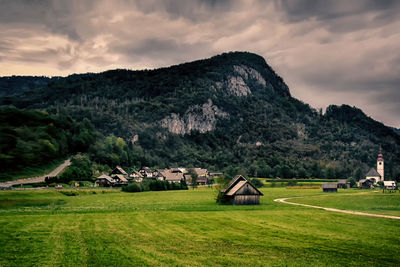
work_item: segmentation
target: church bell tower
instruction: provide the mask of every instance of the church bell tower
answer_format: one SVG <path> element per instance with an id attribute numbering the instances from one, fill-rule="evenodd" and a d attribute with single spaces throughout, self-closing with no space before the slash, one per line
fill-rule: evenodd
<path id="1" fill-rule="evenodd" d="M 382 151 L 382 147 L 380 147 L 380 148 L 377 160 L 377 171 L 380 175 L 381 176 L 381 180 L 379 181 L 384 181 L 384 161 Z"/>

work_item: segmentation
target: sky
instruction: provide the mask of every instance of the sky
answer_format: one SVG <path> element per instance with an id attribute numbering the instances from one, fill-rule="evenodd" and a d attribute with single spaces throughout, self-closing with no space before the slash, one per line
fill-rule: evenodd
<path id="1" fill-rule="evenodd" d="M 360 108 L 369 116 L 390 126 L 400 127 L 400 0 L 277 0 L 273 1 L 249 0 L 90 0 L 0 0 L 0 76 L 20 75 L 65 76 L 74 73 L 97 72 L 118 68 L 138 69 L 163 67 L 209 57 L 228 51 L 249 51 L 263 56 L 267 62 L 287 83 L 292 95 L 315 108 L 325 108 L 331 104 L 346 104 Z"/>

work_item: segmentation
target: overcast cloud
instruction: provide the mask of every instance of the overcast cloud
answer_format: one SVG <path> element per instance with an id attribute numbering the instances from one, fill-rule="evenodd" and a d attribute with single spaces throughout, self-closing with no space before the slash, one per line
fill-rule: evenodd
<path id="1" fill-rule="evenodd" d="M 181 0 L 96 1 L 60 0 L 0 0 L 0 76 L 13 75 L 65 75 L 84 72 L 97 72 L 115 68 L 141 69 L 161 67 L 212 56 L 226 51 L 250 51 L 261 55 L 284 79 L 289 86 L 292 95 L 316 108 L 325 107 L 330 104 L 344 104 L 354 105 L 364 110 L 370 116 L 391 126 L 400 127 L 400 27 L 400 0 L 367 0 L 363 1 L 333 0 L 284 0 L 280 1 L 200 0 L 189 1 Z"/>

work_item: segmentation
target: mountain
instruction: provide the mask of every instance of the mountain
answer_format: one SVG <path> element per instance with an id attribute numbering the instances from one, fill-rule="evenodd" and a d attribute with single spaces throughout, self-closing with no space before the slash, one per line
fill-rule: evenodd
<path id="1" fill-rule="evenodd" d="M 112 70 L 101 73 L 76 74 L 63 78 L 54 79 L 45 84 L 17 95 L 7 95 L 0 98 L 0 105 L 10 105 L 24 109 L 43 109 L 51 113 L 69 116 L 78 121 L 88 118 L 103 135 L 113 135 L 123 137 L 134 150 L 141 153 L 135 165 L 145 164 L 162 167 L 171 166 L 199 166 L 222 170 L 237 167 L 252 175 L 290 177 L 320 177 L 337 178 L 353 176 L 360 179 L 369 167 L 375 167 L 377 153 L 381 144 L 384 151 L 386 177 L 394 177 L 400 174 L 400 137 L 391 129 L 367 116 L 359 109 L 345 105 L 341 106 L 329 106 L 324 114 L 315 110 L 308 105 L 292 97 L 288 87 L 263 58 L 255 54 L 244 52 L 232 52 L 201 60 L 160 69 L 136 71 L 126 70 Z M 20 91 L 16 88 L 9 91 Z"/>
<path id="2" fill-rule="evenodd" d="M 400 135 L 400 129 L 391 127 L 393 131 L 399 135 Z"/>
<path id="3" fill-rule="evenodd" d="M 47 85 L 51 81 L 53 81 L 61 77 L 52 77 L 52 78 L 41 76 L 6 76 L 4 77 L 0 77 L 0 97 L 4 96 L 13 95 L 17 95 L 27 91 L 30 91 Z"/>

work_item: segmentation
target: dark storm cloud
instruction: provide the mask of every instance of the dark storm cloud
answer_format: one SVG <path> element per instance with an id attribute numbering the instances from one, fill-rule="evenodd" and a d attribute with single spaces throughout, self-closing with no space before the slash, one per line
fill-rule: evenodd
<path id="1" fill-rule="evenodd" d="M 347 0 L 276 0 L 275 3 L 278 8 L 286 13 L 288 20 L 295 21 L 306 20 L 311 18 L 315 18 L 318 20 L 329 20 L 354 15 L 358 16 L 363 13 L 392 10 L 394 8 L 399 8 L 400 2 L 396 0 L 355 0 L 351 1 Z"/>
<path id="2" fill-rule="evenodd" d="M 94 72 L 114 68 L 127 68 L 136 69 L 161 67 L 206 57 L 232 50 L 250 51 L 262 55 L 287 82 L 294 96 L 317 107 L 344 103 L 360 107 L 368 114 L 388 124 L 400 127 L 400 91 L 399 87 L 400 59 L 400 17 L 400 1 L 390 0 L 383 1 L 373 0 L 358 1 L 330 0 L 277 0 L 272 2 L 255 0 L 163 0 L 127 0 L 107 1 L 20 0 L 10 1 L 0 0 L 0 75 L 25 74 L 65 75 L 75 72 Z"/>

